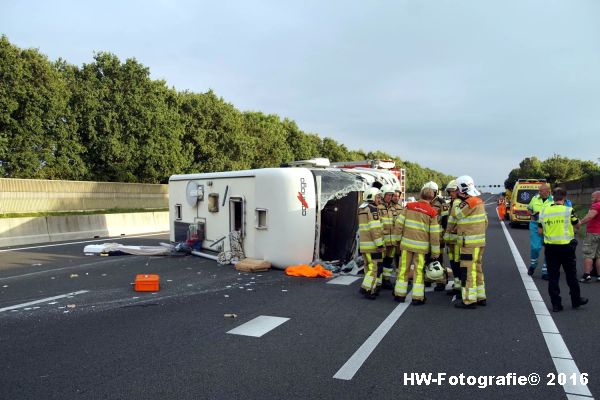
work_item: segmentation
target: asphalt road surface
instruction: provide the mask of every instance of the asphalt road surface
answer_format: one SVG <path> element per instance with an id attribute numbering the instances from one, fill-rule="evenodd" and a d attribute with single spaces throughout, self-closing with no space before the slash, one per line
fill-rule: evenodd
<path id="1" fill-rule="evenodd" d="M 582 284 L 582 295 L 591 299 L 588 305 L 572 311 L 563 275 L 560 286 L 565 310 L 559 313 L 548 312 L 547 284 L 537 271 L 532 280 L 525 273 L 529 261 L 528 229 L 503 228 L 496 215 L 493 197 L 487 207 L 490 223 L 484 260 L 488 305 L 474 310 L 458 310 L 445 293 L 427 292 L 427 304 L 421 307 L 396 303 L 388 290 L 373 301 L 358 295 L 360 281 L 347 277 L 335 280 L 289 277 L 277 270 L 253 274 L 239 273 L 234 269 L 200 257 L 84 256 L 83 247 L 89 243 L 75 242 L 0 249 L 0 399 L 365 399 L 388 398 L 417 399 L 441 398 L 504 399 L 508 398 L 549 399 L 589 399 L 600 394 L 600 350 L 595 336 L 600 330 L 600 283 Z M 131 285 L 137 273 L 159 273 L 162 289 L 156 293 L 136 293 Z M 155 245 L 169 239 L 167 234 L 99 240 L 124 244 Z M 582 267 L 578 252 L 578 278 Z"/>

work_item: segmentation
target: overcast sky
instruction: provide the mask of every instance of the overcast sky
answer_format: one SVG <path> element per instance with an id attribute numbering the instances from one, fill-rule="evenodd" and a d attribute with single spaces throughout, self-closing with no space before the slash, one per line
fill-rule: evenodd
<path id="1" fill-rule="evenodd" d="M 111 1 L 56 1 L 0 0 L 0 31 L 14 44 L 23 48 L 35 47 L 55 61 L 59 56 L 76 65 L 92 62 L 94 52 L 109 51 L 124 60 L 133 57 L 150 68 L 153 79 L 163 79 L 178 90 L 204 92 L 210 89 L 240 109 L 273 113 L 295 120 L 304 131 L 331 137 L 353 149 L 382 150 L 452 175 L 470 174 L 478 184 L 501 184 L 522 158 L 534 155 L 544 159 L 555 153 L 569 157 L 598 161 L 600 149 L 600 0 L 492 0 L 288 1 Z"/>

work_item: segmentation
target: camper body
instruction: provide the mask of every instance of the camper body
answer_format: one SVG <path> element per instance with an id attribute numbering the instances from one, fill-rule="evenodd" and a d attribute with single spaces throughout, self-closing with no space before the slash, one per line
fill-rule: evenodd
<path id="1" fill-rule="evenodd" d="M 275 267 L 284 268 L 289 265 L 311 262 L 315 260 L 346 262 L 354 256 L 356 251 L 357 209 L 362 197 L 362 191 L 374 181 L 393 182 L 393 175 L 375 171 L 343 171 L 332 168 L 271 168 L 226 172 L 174 175 L 169 180 L 170 240 L 174 242 L 186 241 L 191 226 L 197 229 L 202 251 L 222 251 L 230 249 L 229 237 L 231 232 L 237 231 L 242 239 L 244 252 L 246 257 L 270 261 Z"/>

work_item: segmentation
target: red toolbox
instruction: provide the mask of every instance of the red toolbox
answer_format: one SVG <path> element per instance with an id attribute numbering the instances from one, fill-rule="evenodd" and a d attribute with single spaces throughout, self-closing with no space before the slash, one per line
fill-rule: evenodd
<path id="1" fill-rule="evenodd" d="M 140 292 L 155 292 L 159 291 L 159 275 L 153 274 L 137 274 L 135 280 L 135 291 Z"/>

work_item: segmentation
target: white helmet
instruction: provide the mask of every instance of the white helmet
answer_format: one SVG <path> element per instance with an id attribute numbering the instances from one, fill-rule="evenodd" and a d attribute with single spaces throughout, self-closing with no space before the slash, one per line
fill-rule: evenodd
<path id="1" fill-rule="evenodd" d="M 387 184 L 385 185 L 383 185 L 380 190 L 382 195 L 384 195 L 388 193 L 393 194 L 395 191 L 393 185 Z"/>
<path id="2" fill-rule="evenodd" d="M 438 185 L 433 181 L 429 181 L 424 184 L 421 190 L 428 188 L 433 190 L 437 192 L 439 189 Z"/>
<path id="3" fill-rule="evenodd" d="M 464 176 L 460 176 L 456 179 L 457 189 L 460 193 L 467 194 L 471 196 L 478 196 L 481 194 L 475 187 L 473 178 L 467 175 L 462 175 Z"/>
<path id="4" fill-rule="evenodd" d="M 445 271 L 440 262 L 436 260 L 428 264 L 425 268 L 425 272 L 427 279 L 433 281 L 437 281 L 444 277 L 444 273 Z"/>
<path id="5" fill-rule="evenodd" d="M 456 180 L 451 180 L 447 185 L 445 189 L 445 191 L 450 191 L 459 189 L 458 188 L 458 186 Z"/>
<path id="6" fill-rule="evenodd" d="M 379 189 L 374 187 L 370 187 L 364 191 L 364 200 L 367 201 L 374 201 L 376 196 L 380 195 L 381 193 Z"/>
<path id="7" fill-rule="evenodd" d="M 394 191 L 396 191 L 400 192 L 401 190 L 400 184 L 399 183 L 395 183 L 393 186 Z"/>

